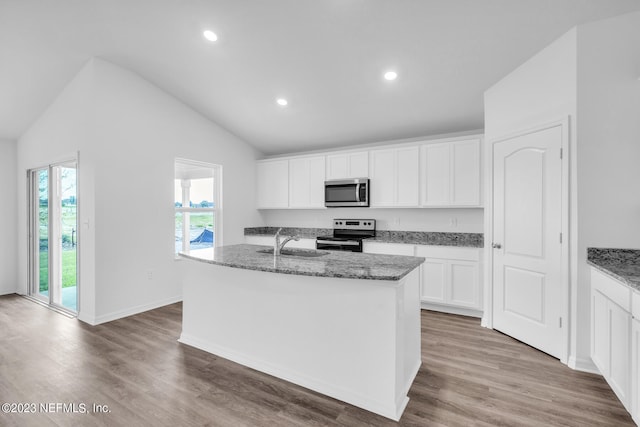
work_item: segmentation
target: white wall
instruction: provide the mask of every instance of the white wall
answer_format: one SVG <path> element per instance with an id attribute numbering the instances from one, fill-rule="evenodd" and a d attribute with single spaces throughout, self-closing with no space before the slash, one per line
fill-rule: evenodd
<path id="1" fill-rule="evenodd" d="M 174 159 L 178 157 L 214 163 L 223 165 L 223 226 L 222 235 L 225 244 L 241 242 L 245 225 L 262 223 L 256 211 L 254 189 L 246 182 L 254 182 L 254 164 L 257 154 L 253 148 L 135 74 L 103 60 L 93 59 L 68 87 L 66 92 L 79 92 L 83 102 L 71 100 L 64 93 L 20 142 L 22 155 L 21 170 L 36 162 L 33 157 L 46 159 L 56 151 L 69 151 L 67 145 L 72 144 L 80 154 L 79 200 L 81 216 L 80 238 L 81 248 L 92 243 L 92 247 L 81 253 L 81 272 L 94 269 L 93 280 L 81 280 L 81 295 L 80 318 L 90 323 L 100 323 L 181 299 L 180 272 L 183 263 L 174 259 L 174 222 L 173 195 Z M 85 313 L 85 293 L 95 302 L 94 313 Z M 82 134 L 70 143 L 61 136 L 75 132 Z M 86 241 L 85 236 L 95 237 L 94 242 Z M 21 265 L 26 264 L 26 257 L 21 257 Z"/>
<path id="2" fill-rule="evenodd" d="M 640 11 L 589 24 L 578 27 L 578 178 L 578 323 L 587 326 L 590 318 L 590 285 L 589 270 L 586 264 L 586 251 L 588 247 L 640 248 L 640 80 Z M 578 329 L 578 355 L 589 355 L 589 327 Z"/>
<path id="3" fill-rule="evenodd" d="M 63 90 L 49 107 L 18 141 L 17 152 L 18 200 L 18 229 L 26 234 L 28 215 L 27 208 L 26 173 L 29 169 L 46 166 L 50 163 L 74 158 L 80 152 L 80 162 L 78 172 L 78 180 L 80 184 L 78 198 L 78 211 L 80 224 L 89 220 L 90 228 L 80 226 L 78 234 L 79 241 L 77 253 L 81 263 L 79 271 L 80 294 L 79 309 L 79 318 L 86 321 L 92 321 L 95 317 L 95 272 L 94 268 L 95 252 L 95 237 L 92 229 L 94 213 L 94 164 L 97 157 L 97 149 L 91 144 L 93 121 L 93 67 L 90 61 Z M 18 264 L 19 272 L 18 293 L 27 294 L 28 266 L 27 239 L 18 239 Z"/>
<path id="4" fill-rule="evenodd" d="M 99 321 L 132 308 L 181 297 L 178 262 L 174 261 L 174 158 L 179 157 L 223 165 L 223 231 L 217 235 L 227 244 L 239 243 L 244 240 L 243 227 L 258 221 L 253 185 L 246 185 L 255 181 L 254 163 L 258 153 L 248 145 L 198 114 L 135 74 L 104 61 L 95 61 L 96 123 L 95 143 L 102 148 L 96 179 L 96 215 L 95 222 L 97 243 L 96 278 L 97 285 L 96 306 Z M 153 280 L 147 278 L 148 270 L 153 272 Z"/>
<path id="5" fill-rule="evenodd" d="M 16 142 L 9 140 L 0 140 L 0 254 L 0 295 L 17 292 L 18 273 L 17 270 L 17 251 L 16 253 L 18 235 L 17 230 L 17 194 L 16 171 Z"/>
<path id="6" fill-rule="evenodd" d="M 377 221 L 376 227 L 380 230 L 396 230 L 442 232 L 483 233 L 483 209 L 479 208 L 455 209 L 437 209 L 433 208 L 417 209 L 333 208 L 329 209 L 297 210 L 261 210 L 260 214 L 265 225 L 274 226 L 325 228 L 333 228 L 332 218 L 371 218 Z"/>
<path id="7" fill-rule="evenodd" d="M 492 159 L 492 142 L 512 134 L 570 117 L 569 148 L 570 170 L 570 219 L 571 293 L 573 304 L 569 311 L 572 318 L 570 335 L 569 361 L 575 366 L 577 360 L 590 366 L 588 354 L 578 353 L 577 330 L 586 327 L 575 316 L 575 305 L 577 301 L 575 297 L 577 262 L 577 255 L 574 249 L 577 245 L 577 213 L 576 206 L 578 182 L 576 182 L 577 158 L 575 154 L 577 146 L 576 131 L 577 113 L 577 32 L 574 28 L 537 54 L 485 92 L 485 159 Z M 485 230 L 491 230 L 491 188 L 485 188 Z M 485 250 L 489 252 L 492 236 L 488 233 L 485 237 Z M 490 183 L 491 168 L 485 168 L 485 182 Z M 486 269 L 485 283 L 491 283 L 490 269 Z M 491 260 L 491 254 L 487 253 L 484 259 Z"/>
<path id="8" fill-rule="evenodd" d="M 589 268 L 586 263 L 586 247 L 640 248 L 640 169 L 637 164 L 640 157 L 640 46 L 640 13 L 636 12 L 580 26 L 572 30 L 506 77 L 485 93 L 485 126 L 486 148 L 490 150 L 490 141 L 512 132 L 567 116 L 571 116 L 570 147 L 570 189 L 571 327 L 569 357 L 570 366 L 594 370 L 590 357 L 590 297 Z M 486 236 L 485 242 L 491 242 L 490 236 Z"/>

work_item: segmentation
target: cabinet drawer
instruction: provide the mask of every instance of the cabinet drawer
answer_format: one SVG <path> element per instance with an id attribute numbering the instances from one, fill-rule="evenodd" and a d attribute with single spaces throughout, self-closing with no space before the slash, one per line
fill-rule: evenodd
<path id="1" fill-rule="evenodd" d="M 639 319 L 640 321 L 640 292 L 636 291 L 632 291 L 632 314 L 635 319 Z"/>
<path id="2" fill-rule="evenodd" d="M 621 283 L 592 267 L 591 270 L 591 284 L 592 288 L 598 290 L 609 299 L 618 305 L 626 311 L 631 313 L 631 288 Z"/>
<path id="3" fill-rule="evenodd" d="M 373 242 L 363 241 L 363 252 L 367 253 L 378 254 L 398 255 L 415 256 L 415 246 L 410 244 L 386 243 L 377 242 Z"/>
<path id="4" fill-rule="evenodd" d="M 438 246 L 416 245 L 416 255 L 418 256 L 430 258 L 436 258 L 452 260 L 473 261 L 480 261 L 480 258 L 482 249 L 478 248 L 450 247 L 452 246 Z"/>

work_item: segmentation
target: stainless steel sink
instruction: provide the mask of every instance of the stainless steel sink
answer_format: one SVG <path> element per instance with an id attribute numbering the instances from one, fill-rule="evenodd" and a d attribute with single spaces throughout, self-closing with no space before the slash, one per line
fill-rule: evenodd
<path id="1" fill-rule="evenodd" d="M 324 251 L 319 251 L 310 249 L 290 248 L 280 250 L 282 256 L 314 257 L 326 255 L 330 252 Z M 273 254 L 273 248 L 263 249 L 257 250 L 258 254 L 259 253 Z"/>

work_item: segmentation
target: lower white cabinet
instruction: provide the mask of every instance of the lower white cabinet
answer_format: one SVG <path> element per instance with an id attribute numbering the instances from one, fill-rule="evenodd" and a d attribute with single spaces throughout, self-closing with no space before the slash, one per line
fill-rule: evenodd
<path id="1" fill-rule="evenodd" d="M 631 413 L 636 424 L 640 425 L 640 292 L 634 291 L 632 294 L 632 314 L 631 337 L 631 406 Z"/>
<path id="2" fill-rule="evenodd" d="M 631 408 L 633 418 L 636 424 L 640 425 L 640 316 L 633 318 L 632 325 L 632 338 L 631 342 L 632 346 L 632 369 L 631 382 L 632 388 L 631 395 L 632 399 Z"/>
<path id="3" fill-rule="evenodd" d="M 424 257 L 425 261 L 421 267 L 421 300 L 423 308 L 438 311 L 481 317 L 482 313 L 481 259 L 482 249 L 444 246 L 432 246 L 390 243 L 370 242 L 365 241 L 363 249 L 364 253 L 375 253 L 395 255 L 404 255 Z"/>
<path id="4" fill-rule="evenodd" d="M 409 244 L 389 243 L 373 242 L 365 240 L 363 243 L 363 252 L 366 253 L 378 254 L 397 255 L 414 256 L 415 252 L 415 245 Z"/>
<path id="5" fill-rule="evenodd" d="M 445 311 L 477 316 L 481 316 L 482 306 L 482 291 L 480 273 L 481 249 L 425 246 L 416 246 L 416 256 L 426 257 L 422 269 L 422 303 L 428 304 L 427 308 L 449 308 Z"/>
<path id="6" fill-rule="evenodd" d="M 592 268 L 591 273 L 592 300 L 591 315 L 591 352 L 592 360 L 627 410 L 631 410 L 631 351 L 631 291 L 629 287 Z"/>

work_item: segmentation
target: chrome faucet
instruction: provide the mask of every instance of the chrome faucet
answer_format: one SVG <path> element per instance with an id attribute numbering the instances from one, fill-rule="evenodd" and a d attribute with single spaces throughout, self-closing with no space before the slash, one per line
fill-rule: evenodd
<path id="1" fill-rule="evenodd" d="M 299 240 L 299 236 L 289 236 L 285 238 L 281 243 L 280 238 L 280 234 L 282 230 L 282 226 L 281 228 L 279 228 L 275 235 L 274 240 L 274 256 L 278 256 L 281 255 L 281 252 L 285 245 L 291 240 L 297 241 Z"/>

